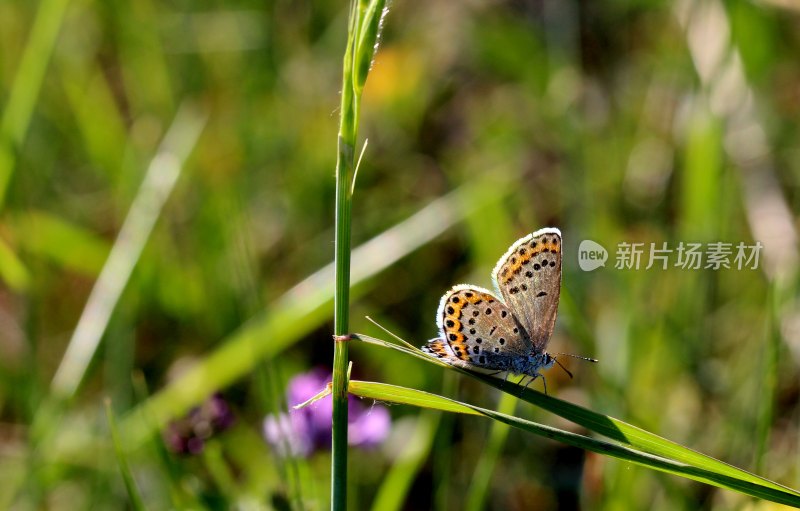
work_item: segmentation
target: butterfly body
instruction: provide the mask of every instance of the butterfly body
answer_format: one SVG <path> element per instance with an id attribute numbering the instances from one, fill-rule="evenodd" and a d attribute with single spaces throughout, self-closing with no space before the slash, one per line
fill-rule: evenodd
<path id="1" fill-rule="evenodd" d="M 498 262 L 493 272 L 493 278 L 499 297 L 484 288 L 463 284 L 455 286 L 442 297 L 437 313 L 437 322 L 440 328 L 439 337 L 430 341 L 423 350 L 453 365 L 466 368 L 508 372 L 537 378 L 540 370 L 551 368 L 556 360 L 545 349 L 554 327 L 560 293 L 561 273 L 561 232 L 554 228 L 544 228 L 516 241 Z"/>

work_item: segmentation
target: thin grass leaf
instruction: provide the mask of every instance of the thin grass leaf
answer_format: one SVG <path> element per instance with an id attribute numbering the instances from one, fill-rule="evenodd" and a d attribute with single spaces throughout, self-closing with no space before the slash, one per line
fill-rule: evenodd
<path id="1" fill-rule="evenodd" d="M 101 172 L 106 172 L 109 179 L 115 182 L 127 173 L 119 171 L 124 168 L 124 157 L 128 141 L 126 121 L 116 102 L 111 84 L 101 65 L 95 65 L 87 68 L 83 66 L 60 66 L 58 79 L 64 88 L 65 97 L 81 135 L 89 161 Z M 136 168 L 129 165 L 128 168 Z"/>
<path id="2" fill-rule="evenodd" d="M 780 320 L 778 311 L 783 303 L 787 301 L 779 287 L 773 282 L 769 287 L 769 304 L 766 331 L 767 344 L 762 363 L 763 370 L 758 371 L 762 380 L 761 385 L 761 394 L 758 400 L 760 409 L 758 414 L 756 426 L 756 445 L 754 465 L 758 471 L 763 469 L 766 454 L 770 443 L 771 425 L 775 419 L 778 383 L 778 372 L 781 343 Z"/>
<path id="3" fill-rule="evenodd" d="M 108 256 L 110 248 L 109 243 L 96 234 L 59 216 L 40 210 L 33 210 L 11 216 L 10 223 L 21 248 L 27 253 L 50 261 L 65 268 L 93 277 L 99 274 Z"/>
<path id="4" fill-rule="evenodd" d="M 236 480 L 227 462 L 220 441 L 213 440 L 205 444 L 202 455 L 205 467 L 221 493 L 225 495 L 230 502 L 234 502 L 236 498 L 240 493 Z"/>
<path id="5" fill-rule="evenodd" d="M 16 291 L 23 291 L 28 289 L 31 280 L 31 276 L 29 271 L 9 245 L 4 240 L 0 239 L 0 278 L 12 289 Z"/>
<path id="6" fill-rule="evenodd" d="M 433 394 L 403 387 L 380 383 L 350 380 L 349 392 L 360 397 L 470 415 L 481 415 L 504 423 L 516 428 L 573 446 L 633 463 L 648 468 L 680 476 L 722 488 L 730 489 L 755 497 L 792 506 L 800 507 L 800 496 L 787 489 L 777 489 L 763 484 L 746 481 L 717 472 L 711 466 L 696 466 L 633 449 L 625 446 L 588 437 L 454 400 Z"/>
<path id="7" fill-rule="evenodd" d="M 25 139 L 57 37 L 63 23 L 69 0 L 46 0 L 41 2 L 15 77 L 0 122 L 0 209 L 4 204 L 7 190 L 16 162 L 15 150 L 19 149 Z"/>
<path id="8" fill-rule="evenodd" d="M 115 419 L 111 406 L 110 400 L 106 400 L 105 405 L 106 413 L 111 433 L 112 440 L 117 460 L 126 490 L 129 497 L 131 506 L 138 511 L 143 511 L 146 509 L 138 488 L 134 479 L 128 463 L 124 448 L 122 446 Z"/>
<path id="9" fill-rule="evenodd" d="M 62 398 L 71 398 L 77 390 L 95 353 L 117 303 L 125 288 L 166 201 L 178 179 L 184 163 L 194 148 L 206 121 L 206 116 L 198 112 L 187 103 L 178 112 L 169 131 L 165 136 L 158 154 L 153 158 L 140 188 L 84 309 L 51 385 L 54 394 Z"/>
<path id="10" fill-rule="evenodd" d="M 703 454 L 677 443 L 610 416 L 600 414 L 579 406 L 497 378 L 455 367 L 427 355 L 420 350 L 397 345 L 383 340 L 355 333 L 354 337 L 368 343 L 391 348 L 421 358 L 427 362 L 446 367 L 479 380 L 504 392 L 508 393 L 609 438 L 648 453 L 712 471 L 726 477 L 738 479 L 744 482 L 766 487 L 800 497 L 800 492 Z"/>

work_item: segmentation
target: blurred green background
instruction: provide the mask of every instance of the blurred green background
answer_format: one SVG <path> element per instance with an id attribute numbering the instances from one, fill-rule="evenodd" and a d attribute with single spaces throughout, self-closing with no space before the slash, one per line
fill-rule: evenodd
<path id="1" fill-rule="evenodd" d="M 331 366 L 334 164 L 347 9 L 345 2 L 7 1 L 0 3 L 0 421 L 0 509 L 122 509 L 129 506 L 102 401 L 109 397 L 132 473 L 147 509 L 324 509 L 328 504 L 330 453 L 285 459 L 263 439 L 262 420 L 286 408 L 286 383 L 296 374 Z M 459 281 L 489 287 L 493 263 L 515 239 L 546 225 L 560 227 L 566 244 L 561 308 L 550 350 L 598 357 L 597 366 L 568 359 L 574 381 L 557 368 L 547 373 L 550 394 L 617 417 L 789 486 L 800 487 L 799 427 L 800 304 L 797 300 L 797 218 L 800 201 L 800 4 L 793 0 L 447 2 L 394 2 L 362 102 L 361 137 L 370 139 L 356 181 L 353 226 L 354 257 L 352 329 L 380 336 L 367 314 L 418 346 L 436 334 L 434 311 L 443 292 Z M 478 418 L 447 416 L 396 406 L 390 436 L 377 450 L 351 452 L 350 509 L 774 509 L 745 497 L 504 430 Z M 621 242 L 676 246 L 681 242 L 763 243 L 758 270 L 614 269 L 614 248 Z M 498 393 L 388 350 L 352 345 L 353 376 L 424 389 L 485 406 L 498 406 Z M 160 431 L 214 391 L 221 393 L 236 419 L 232 427 L 208 439 L 198 455 L 177 455 L 165 447 Z M 577 266 L 577 246 L 584 239 L 596 240 L 611 252 L 607 267 L 584 273 Z M 571 426 L 524 405 L 516 414 L 564 428 Z M 481 477 L 488 478 L 485 496 L 475 497 Z"/>

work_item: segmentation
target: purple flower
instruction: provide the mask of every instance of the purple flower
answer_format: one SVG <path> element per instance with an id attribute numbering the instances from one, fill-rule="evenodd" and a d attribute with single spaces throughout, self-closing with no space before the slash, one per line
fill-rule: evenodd
<path id="1" fill-rule="evenodd" d="M 219 394 L 215 394 L 200 405 L 191 409 L 184 418 L 171 422 L 164 433 L 165 442 L 172 451 L 181 454 L 197 454 L 201 452 L 207 439 L 231 426 L 234 420 L 234 416 L 227 402 Z"/>
<path id="2" fill-rule="evenodd" d="M 298 410 L 291 409 L 288 414 L 272 415 L 266 417 L 264 421 L 264 432 L 266 440 L 282 455 L 307 456 L 316 451 L 330 448 L 332 433 L 332 398 L 330 395 Z M 348 442 L 352 446 L 367 448 L 377 446 L 387 437 L 391 423 L 390 414 L 385 407 L 375 404 L 368 408 L 352 396 L 349 396 Z M 318 368 L 306 373 L 295 376 L 289 383 L 287 391 L 287 400 L 290 407 L 305 402 L 323 390 L 331 378 L 330 372 Z"/>
<path id="3" fill-rule="evenodd" d="M 386 407 L 375 404 L 365 410 L 362 405 L 351 397 L 350 402 L 350 419 L 348 422 L 348 444 L 368 448 L 375 447 L 385 440 L 388 435 L 391 424 L 391 420 L 390 415 Z M 353 409 L 355 404 L 359 407 L 355 413 Z M 354 415 L 357 417 L 353 420 Z"/>

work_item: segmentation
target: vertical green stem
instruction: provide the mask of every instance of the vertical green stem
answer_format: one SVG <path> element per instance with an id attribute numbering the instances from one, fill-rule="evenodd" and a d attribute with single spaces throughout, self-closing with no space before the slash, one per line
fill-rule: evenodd
<path id="1" fill-rule="evenodd" d="M 332 451 L 332 509 L 339 510 L 346 508 L 348 414 L 347 389 L 348 343 L 340 339 L 347 334 L 349 327 L 349 300 L 351 225 L 351 214 L 352 198 L 349 178 L 352 174 L 354 149 L 339 137 L 339 157 L 337 167 L 336 202 L 336 233 L 335 237 L 336 281 L 334 305 L 335 311 L 334 322 L 335 346 L 333 368 L 333 428 Z"/>
<path id="2" fill-rule="evenodd" d="M 348 346 L 346 341 L 341 340 L 349 331 L 349 303 L 352 195 L 351 181 L 354 169 L 354 147 L 357 130 L 357 122 L 352 74 L 352 65 L 357 26 L 357 9 L 354 1 L 351 5 L 348 33 L 348 41 L 343 64 L 343 77 L 336 175 L 335 236 L 335 286 L 334 309 L 334 334 L 335 338 L 333 369 L 332 462 L 331 510 L 346 510 L 347 494 L 347 461 L 348 413 L 347 392 Z"/>
<path id="3" fill-rule="evenodd" d="M 347 44 L 343 65 L 343 75 L 336 175 L 336 191 L 334 337 L 335 341 L 332 391 L 333 395 L 332 474 L 331 504 L 333 510 L 346 510 L 347 469 L 348 405 L 347 395 L 348 381 L 348 346 L 346 341 L 349 330 L 349 302 L 352 198 L 355 170 L 355 147 L 357 139 L 359 116 L 359 104 L 364 85 L 371 66 L 380 32 L 382 17 L 385 11 L 385 0 L 351 0 Z"/>

